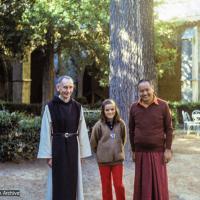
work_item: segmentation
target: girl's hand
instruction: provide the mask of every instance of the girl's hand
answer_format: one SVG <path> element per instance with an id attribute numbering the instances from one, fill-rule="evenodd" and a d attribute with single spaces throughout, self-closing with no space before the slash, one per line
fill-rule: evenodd
<path id="1" fill-rule="evenodd" d="M 52 167 L 52 158 L 47 158 L 47 163 L 49 167 Z"/>
<path id="2" fill-rule="evenodd" d="M 166 149 L 164 153 L 164 162 L 167 163 L 172 159 L 172 151 L 170 149 Z"/>

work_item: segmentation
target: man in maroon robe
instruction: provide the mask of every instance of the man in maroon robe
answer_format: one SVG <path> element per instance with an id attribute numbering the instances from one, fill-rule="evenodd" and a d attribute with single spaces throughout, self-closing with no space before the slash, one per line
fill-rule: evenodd
<path id="1" fill-rule="evenodd" d="M 171 160 L 172 156 L 171 146 L 172 144 L 172 132 L 173 134 L 172 121 L 170 111 L 168 105 L 164 100 L 160 99 L 155 96 L 153 87 L 149 80 L 141 80 L 138 84 L 139 97 L 140 97 L 139 101 L 133 104 L 130 110 L 129 127 L 130 141 L 133 154 L 133 159 L 135 162 L 135 171 L 134 194 L 133 200 L 169 200 L 168 187 L 168 180 L 167 175 L 166 164 Z"/>

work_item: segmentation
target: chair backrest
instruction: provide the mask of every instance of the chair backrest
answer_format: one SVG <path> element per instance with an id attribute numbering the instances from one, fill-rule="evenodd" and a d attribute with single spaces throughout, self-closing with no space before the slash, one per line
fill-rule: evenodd
<path id="1" fill-rule="evenodd" d="M 187 120 L 186 119 L 185 113 L 182 109 L 182 116 L 183 122 Z"/>
<path id="2" fill-rule="evenodd" d="M 194 110 L 192 113 L 192 117 L 194 121 L 200 121 L 200 110 Z"/>
<path id="3" fill-rule="evenodd" d="M 191 121 L 191 119 L 188 113 L 189 112 L 186 112 L 182 110 L 183 123 L 184 122 Z"/>
<path id="4" fill-rule="evenodd" d="M 191 121 L 191 118 L 188 112 L 186 112 L 185 111 L 186 121 Z"/>

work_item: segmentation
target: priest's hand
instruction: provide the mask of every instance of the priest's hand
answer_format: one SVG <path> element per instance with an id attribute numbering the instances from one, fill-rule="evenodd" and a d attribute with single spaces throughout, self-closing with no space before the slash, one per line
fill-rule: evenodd
<path id="1" fill-rule="evenodd" d="M 172 159 L 172 151 L 170 149 L 166 149 L 164 153 L 164 162 L 167 163 Z"/>
<path id="2" fill-rule="evenodd" d="M 49 167 L 52 167 L 52 158 L 47 158 L 47 163 Z"/>

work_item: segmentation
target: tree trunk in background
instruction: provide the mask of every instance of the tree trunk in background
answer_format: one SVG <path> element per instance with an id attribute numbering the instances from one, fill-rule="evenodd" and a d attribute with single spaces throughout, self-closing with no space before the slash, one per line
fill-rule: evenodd
<path id="1" fill-rule="evenodd" d="M 77 97 L 79 98 L 83 97 L 83 81 L 85 69 L 85 66 L 83 66 L 79 69 L 79 73 L 77 75 L 78 82 L 77 93 Z"/>
<path id="2" fill-rule="evenodd" d="M 12 71 L 8 68 L 10 68 L 10 66 L 8 66 L 8 61 L 5 60 L 4 56 L 1 56 L 1 61 L 3 66 L 4 72 L 5 77 L 4 75 L 5 83 L 5 100 L 8 101 L 9 101 L 10 98 L 9 95 L 10 90 L 9 85 L 9 81 L 12 81 L 10 80 L 9 79 L 9 70 Z"/>
<path id="3" fill-rule="evenodd" d="M 67 67 L 63 64 L 62 59 L 62 52 L 61 48 L 58 48 L 57 52 L 58 58 L 58 73 L 56 73 L 60 76 L 62 76 L 66 74 L 66 70 L 65 67 Z"/>
<path id="4" fill-rule="evenodd" d="M 46 51 L 46 61 L 44 67 L 43 77 L 42 94 L 42 110 L 44 110 L 44 107 L 47 102 L 53 97 L 54 93 L 54 48 L 53 31 L 51 27 L 50 27 L 46 37 L 47 43 L 47 47 L 45 53 Z"/>
<path id="5" fill-rule="evenodd" d="M 131 105 L 134 101 L 138 99 L 138 95 L 137 86 L 138 81 L 145 78 L 153 81 L 156 87 L 156 72 L 154 62 L 154 51 L 153 40 L 154 36 L 153 29 L 153 0 L 131 0 L 123 1 L 111 0 L 110 11 L 110 41 L 111 45 L 110 60 L 110 97 L 114 99 L 119 107 L 122 118 L 124 119 L 127 125 L 128 125 L 129 110 Z"/>

